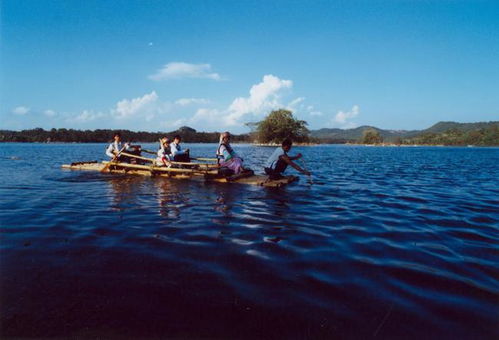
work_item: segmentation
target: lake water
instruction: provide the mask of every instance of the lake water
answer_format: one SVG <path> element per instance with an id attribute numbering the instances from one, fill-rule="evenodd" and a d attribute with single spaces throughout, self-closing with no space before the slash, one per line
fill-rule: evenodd
<path id="1" fill-rule="evenodd" d="M 199 181 L 125 176 L 59 169 L 61 164 L 75 161 L 104 159 L 105 144 L 0 144 L 1 306 L 1 337 L 179 337 L 312 339 L 323 338 L 456 338 L 491 339 L 499 337 L 499 148 L 477 148 L 321 146 L 292 148 L 291 154 L 303 152 L 307 167 L 313 171 L 312 183 L 302 174 L 300 181 L 278 189 L 231 184 L 209 184 Z M 235 149 L 257 173 L 274 148 L 235 145 Z M 189 145 L 192 155 L 213 157 L 215 145 Z"/>

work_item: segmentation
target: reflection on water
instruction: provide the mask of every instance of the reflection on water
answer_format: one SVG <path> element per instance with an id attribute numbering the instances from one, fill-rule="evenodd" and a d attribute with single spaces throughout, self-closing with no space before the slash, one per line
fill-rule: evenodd
<path id="1" fill-rule="evenodd" d="M 335 338 L 425 338 L 430 337 L 497 338 L 498 302 L 499 182 L 499 149 L 459 148 L 371 148 L 336 146 L 298 148 L 314 173 L 312 184 L 305 178 L 284 188 L 272 189 L 240 185 L 206 183 L 201 180 L 177 180 L 61 170 L 58 165 L 81 159 L 95 159 L 95 154 L 102 151 L 102 145 L 51 145 L 9 144 L 0 147 L 0 200 L 2 303 L 0 336 L 5 337 L 87 337 Z M 256 172 L 273 149 L 238 145 L 238 151 Z M 214 145 L 188 145 L 195 155 L 210 155 Z"/>

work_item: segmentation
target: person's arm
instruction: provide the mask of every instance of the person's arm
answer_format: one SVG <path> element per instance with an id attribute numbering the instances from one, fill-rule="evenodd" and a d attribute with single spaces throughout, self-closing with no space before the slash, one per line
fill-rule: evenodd
<path id="1" fill-rule="evenodd" d="M 302 157 L 302 154 L 300 153 L 296 154 L 298 155 L 292 157 L 290 156 L 287 157 L 291 160 L 296 160 Z"/>
<path id="2" fill-rule="evenodd" d="M 293 158 L 286 155 L 281 155 L 279 158 L 298 171 L 306 175 L 310 175 L 311 173 L 306 170 L 302 169 L 302 168 L 292 161 L 292 159 L 298 159 L 296 158 L 298 155 Z M 298 157 L 299 159 L 301 156 L 301 154 L 299 154 L 300 157 Z"/>
<path id="3" fill-rule="evenodd" d="M 231 159 L 232 157 L 232 156 L 229 152 L 226 146 L 225 145 L 221 145 L 219 151 L 221 157 L 222 155 L 224 162 L 225 162 Z"/>
<path id="4" fill-rule="evenodd" d="M 113 152 L 114 146 L 113 148 L 113 143 L 111 143 L 106 150 L 106 155 L 112 158 L 114 158 L 114 154 Z"/>
<path id="5" fill-rule="evenodd" d="M 180 150 L 176 148 L 175 147 L 176 152 L 174 153 L 172 149 L 172 154 L 175 155 L 183 155 L 188 154 L 189 150 L 190 149 L 181 150 L 180 148 Z"/>
<path id="6" fill-rule="evenodd" d="M 177 148 L 175 143 L 171 143 L 170 145 L 170 149 L 172 157 L 174 157 L 178 152 Z"/>

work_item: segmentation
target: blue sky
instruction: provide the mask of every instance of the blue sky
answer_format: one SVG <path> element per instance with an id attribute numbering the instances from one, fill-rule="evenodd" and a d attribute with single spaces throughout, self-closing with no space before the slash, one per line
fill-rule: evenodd
<path id="1" fill-rule="evenodd" d="M 312 129 L 327 127 L 348 128 L 363 125 L 371 125 L 388 129 L 423 129 L 439 121 L 469 122 L 499 120 L 499 1 L 420 0 L 362 1 L 103 1 L 1 0 L 0 29 L 0 128 L 17 130 L 37 127 L 86 129 L 109 128 L 154 131 L 170 131 L 184 124 L 200 131 L 230 130 L 237 133 L 249 131 L 243 124 L 260 120 L 274 108 L 289 108 L 299 118 L 307 121 Z"/>

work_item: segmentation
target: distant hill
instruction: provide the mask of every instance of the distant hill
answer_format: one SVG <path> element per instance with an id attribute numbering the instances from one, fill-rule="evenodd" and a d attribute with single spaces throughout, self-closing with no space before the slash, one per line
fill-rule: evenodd
<path id="1" fill-rule="evenodd" d="M 499 121 L 492 121 L 490 122 L 464 123 L 450 122 L 439 122 L 429 128 L 422 130 L 386 130 L 371 126 L 362 126 L 351 129 L 325 128 L 310 131 L 311 137 L 317 139 L 334 143 L 355 142 L 361 138 L 365 130 L 373 129 L 379 132 L 385 142 L 392 142 L 399 138 L 404 139 L 409 139 L 424 134 L 430 133 L 439 134 L 454 129 L 459 131 L 466 132 L 489 128 L 493 126 L 499 126 Z"/>
<path id="2" fill-rule="evenodd" d="M 452 129 L 455 129 L 460 131 L 465 132 L 476 130 L 489 128 L 492 126 L 499 126 L 499 121 L 482 122 L 470 123 L 460 123 L 448 121 L 446 122 L 439 122 L 427 129 L 420 131 L 420 133 L 442 133 Z"/>
<path id="3" fill-rule="evenodd" d="M 489 122 L 464 123 L 450 122 L 440 122 L 424 130 L 386 130 L 371 126 L 362 126 L 352 129 L 324 128 L 310 131 L 311 142 L 324 143 L 358 143 L 366 130 L 377 130 L 384 143 L 439 145 L 499 145 L 499 120 Z M 216 143 L 219 139 L 219 132 L 199 132 L 192 128 L 184 126 L 174 131 L 168 132 L 153 132 L 122 130 L 92 130 L 57 129 L 45 130 L 40 128 L 18 131 L 0 130 L 0 142 L 78 142 L 82 143 L 95 142 L 110 142 L 115 131 L 121 132 L 123 140 L 135 142 L 155 142 L 163 136 L 173 136 L 177 134 L 181 135 L 184 142 L 203 143 Z M 232 135 L 232 142 L 254 142 L 254 134 Z"/>
<path id="4" fill-rule="evenodd" d="M 398 137 L 403 138 L 409 138 L 421 132 L 417 130 L 406 131 L 408 130 L 386 130 L 371 126 L 361 126 L 356 128 L 350 129 L 325 128 L 311 131 L 311 137 L 314 138 L 325 140 L 332 142 L 355 142 L 361 138 L 365 130 L 372 129 L 378 131 L 385 141 L 389 142 L 394 140 Z"/>

